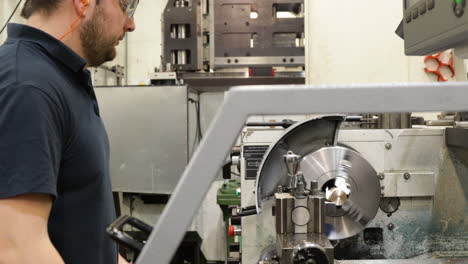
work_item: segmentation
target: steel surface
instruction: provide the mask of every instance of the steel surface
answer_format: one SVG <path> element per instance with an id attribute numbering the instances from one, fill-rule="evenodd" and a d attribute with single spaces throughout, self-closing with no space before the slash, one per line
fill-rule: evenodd
<path id="1" fill-rule="evenodd" d="M 344 239 L 359 234 L 375 216 L 379 207 L 380 199 L 380 183 L 375 170 L 361 155 L 350 149 L 337 146 L 332 147 L 326 147 L 305 156 L 300 163 L 300 168 L 307 182 L 317 181 L 320 189 L 324 189 L 326 185 L 336 181 L 341 178 L 349 185 L 350 193 L 348 198 L 341 207 L 337 207 L 331 212 L 327 211 L 327 216 L 325 220 L 326 225 L 325 232 L 330 240 Z"/>
<path id="2" fill-rule="evenodd" d="M 153 86 L 151 87 L 120 87 L 98 88 L 96 91 L 103 120 L 108 131 L 111 148 L 110 171 L 113 191 L 121 192 L 142 193 L 171 194 L 188 162 L 188 115 L 187 100 L 188 94 L 186 86 Z"/>

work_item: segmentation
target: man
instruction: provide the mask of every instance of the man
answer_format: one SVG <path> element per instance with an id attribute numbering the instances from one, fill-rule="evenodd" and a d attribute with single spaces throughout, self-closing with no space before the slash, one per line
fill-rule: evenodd
<path id="1" fill-rule="evenodd" d="M 63 263 L 72 264 L 105 264 L 126 262 L 118 256 L 116 246 L 105 234 L 105 229 L 115 218 L 114 206 L 109 177 L 109 150 L 108 139 L 100 115 L 89 72 L 84 67 L 97 66 L 116 57 L 116 47 L 127 32 L 133 32 L 136 26 L 132 17 L 138 1 L 128 0 L 26 0 L 22 14 L 27 20 L 27 25 L 10 24 L 8 28 L 8 38 L 0 50 L 0 263 L 15 264 Z"/>

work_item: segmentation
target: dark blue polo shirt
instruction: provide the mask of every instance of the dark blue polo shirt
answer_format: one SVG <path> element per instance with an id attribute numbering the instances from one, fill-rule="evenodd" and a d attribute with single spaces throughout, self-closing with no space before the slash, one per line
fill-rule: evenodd
<path id="1" fill-rule="evenodd" d="M 110 264 L 117 263 L 117 250 L 115 244 L 105 234 L 105 228 L 115 219 L 115 213 L 109 175 L 109 141 L 99 111 L 89 72 L 84 70 L 85 60 L 55 38 L 37 29 L 24 25 L 10 24 L 8 28 L 8 39 L 0 48 L 0 199 L 28 193 L 45 193 L 55 197 L 51 211 L 48 225 L 51 241 L 67 264 Z"/>

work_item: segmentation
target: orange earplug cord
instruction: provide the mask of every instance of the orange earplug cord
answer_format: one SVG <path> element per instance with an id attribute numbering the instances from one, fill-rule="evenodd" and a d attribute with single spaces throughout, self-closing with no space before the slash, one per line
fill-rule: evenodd
<path id="1" fill-rule="evenodd" d="M 84 13 L 86 9 L 87 3 L 86 3 L 82 10 L 81 10 L 79 15 L 77 19 L 71 24 L 70 29 L 67 33 L 66 33 L 60 38 L 58 39 L 61 40 L 62 40 L 67 36 L 72 33 L 75 29 L 75 27 L 76 25 L 83 16 Z"/>

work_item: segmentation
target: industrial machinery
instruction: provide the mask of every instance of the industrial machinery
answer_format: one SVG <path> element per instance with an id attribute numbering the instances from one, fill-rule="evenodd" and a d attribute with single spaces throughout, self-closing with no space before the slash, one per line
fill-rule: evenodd
<path id="1" fill-rule="evenodd" d="M 377 264 L 410 263 L 467 263 L 467 197 L 467 130 L 438 128 L 370 129 L 346 130 L 341 126 L 342 116 L 329 116 L 298 123 L 285 130 L 281 128 L 246 128 L 241 135 L 241 226 L 233 231 L 241 237 L 241 262 L 247 264 L 256 263 Z M 467 84 L 426 84 L 388 84 L 362 85 L 238 87 L 230 90 L 199 147 L 193 156 L 141 253 L 137 264 L 169 263 L 191 220 L 249 116 L 254 115 L 356 113 L 406 113 L 428 111 L 466 111 Z M 211 78 L 222 75 L 225 68 L 253 66 L 252 72 L 267 70 L 275 66 L 302 66 L 300 50 L 303 40 L 297 28 L 274 31 L 278 35 L 262 40 L 267 43 L 289 43 L 287 47 L 275 46 L 278 56 L 271 56 L 271 46 L 263 49 L 258 45 L 261 34 L 250 29 L 256 22 L 264 28 L 268 21 L 279 22 L 279 17 L 268 20 L 259 19 L 263 12 L 278 16 L 278 10 L 285 10 L 293 16 L 289 21 L 301 19 L 303 1 L 244 1 L 240 3 L 226 0 L 196 2 L 188 0 L 170 0 L 164 14 L 164 70 L 184 73 L 183 80 L 203 80 L 202 87 Z M 454 47 L 463 56 L 465 43 L 465 1 L 404 0 L 404 19 L 397 32 L 405 39 L 405 50 L 408 55 L 424 55 Z M 245 84 L 242 80 L 248 76 L 242 72 L 232 83 L 220 78 L 224 85 Z M 260 2 L 269 4 L 267 9 L 254 8 Z M 199 70 L 205 71 L 206 75 L 189 76 Z M 408 124 L 407 114 L 397 123 Z"/>
<path id="2" fill-rule="evenodd" d="M 296 124 L 285 131 L 281 128 L 245 128 L 241 138 L 242 149 L 240 161 L 242 190 L 242 208 L 256 203 L 258 215 L 242 217 L 242 263 L 333 263 L 334 259 L 367 261 L 377 259 L 396 260 L 418 258 L 422 261 L 436 257 L 444 261 L 454 257 L 466 257 L 459 261 L 466 261 L 468 246 L 463 225 L 467 214 L 463 213 L 466 204 L 464 193 L 465 187 L 455 185 L 464 177 L 459 171 L 467 169 L 451 154 L 454 150 L 453 145 L 445 142 L 445 128 L 381 129 L 344 129 L 340 115 L 309 120 Z M 251 159 L 253 150 L 264 159 L 261 164 Z M 450 200 L 458 201 L 448 208 L 442 205 Z M 252 170 L 257 171 L 257 178 L 250 177 Z M 452 184 L 454 189 L 448 194 L 446 189 Z"/>
<path id="3" fill-rule="evenodd" d="M 226 260 L 230 262 L 241 260 L 239 254 L 240 248 L 240 232 L 238 232 L 240 223 L 240 216 L 235 217 L 232 213 L 236 207 L 239 207 L 241 202 L 240 195 L 240 180 L 228 180 L 218 189 L 217 196 L 217 203 L 220 207 L 222 211 L 225 225 L 226 251 Z"/>
<path id="4" fill-rule="evenodd" d="M 304 0 L 261 0 L 236 1 L 228 0 L 204 1 L 182 0 L 169 0 L 163 14 L 163 27 L 164 43 L 163 54 L 164 64 L 170 64 L 173 70 L 183 71 L 214 70 L 223 68 L 279 66 L 304 66 Z"/>
<path id="5" fill-rule="evenodd" d="M 305 84 L 305 67 L 304 0 L 251 0 L 243 1 L 221 0 L 204 0 L 200 1 L 188 0 L 169 0 L 163 13 L 162 27 L 163 41 L 162 47 L 161 66 L 158 71 L 150 76 L 153 85 L 161 82 L 165 72 L 176 74 L 179 81 L 201 91 L 226 90 L 229 86 L 253 84 Z"/>

